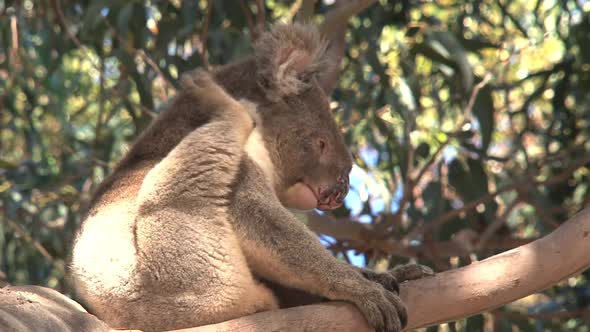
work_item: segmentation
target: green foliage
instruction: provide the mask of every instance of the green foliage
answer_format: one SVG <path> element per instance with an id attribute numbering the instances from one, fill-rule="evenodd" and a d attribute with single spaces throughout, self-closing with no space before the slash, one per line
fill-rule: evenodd
<path id="1" fill-rule="evenodd" d="M 357 164 L 352 176 L 353 189 L 344 208 L 334 212 L 334 217 L 358 220 L 375 225 L 375 239 L 386 237 L 402 238 L 420 254 L 411 258 L 398 253 L 377 252 L 367 243 L 357 243 L 324 237 L 336 255 L 355 261 L 354 250 L 372 267 L 385 260 L 392 264 L 414 258 L 444 271 L 510 248 L 497 243 L 536 238 L 548 233 L 590 201 L 590 146 L 588 142 L 590 117 L 590 1 L 442 1 L 430 2 L 381 0 L 350 22 L 340 84 L 334 94 L 334 106 L 342 109 L 337 115 Z M 68 250 L 91 193 L 120 158 L 128 146 L 157 113 L 160 104 L 174 94 L 179 74 L 195 67 L 228 63 L 250 52 L 251 38 L 259 33 L 259 25 L 292 18 L 296 9 L 290 1 L 266 0 L 263 21 L 255 2 L 208 1 L 26 1 L 0 1 L 0 242 L 0 268 L 10 283 L 46 285 L 67 292 L 64 276 Z M 546 298 L 428 330 L 486 331 L 492 324 L 498 331 L 533 331 L 584 330 L 585 320 L 575 313 L 590 303 L 590 288 L 586 276 L 573 278 L 543 293 Z M 467 231 L 475 235 L 475 241 L 450 254 L 429 249 L 441 244 L 457 243 L 455 236 Z M 501 225 L 487 242 L 478 247 L 479 236 L 500 219 Z M 316 4 L 317 22 L 332 7 L 320 1 Z M 542 315 L 564 309 L 574 314 L 546 320 Z"/>

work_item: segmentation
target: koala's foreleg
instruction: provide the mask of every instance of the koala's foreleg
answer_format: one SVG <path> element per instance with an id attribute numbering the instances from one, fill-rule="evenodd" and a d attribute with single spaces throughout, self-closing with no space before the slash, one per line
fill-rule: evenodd
<path id="1" fill-rule="evenodd" d="M 141 317 L 141 321 L 135 321 L 131 327 L 146 330 L 171 330 L 218 322 L 277 307 L 276 301 L 272 293 L 253 278 L 229 220 L 231 216 L 228 211 L 236 175 L 241 165 L 244 145 L 254 125 L 252 109 L 247 105 L 236 101 L 206 76 L 193 76 L 189 82 L 183 82 L 184 89 L 171 107 L 197 107 L 211 111 L 211 120 L 187 135 L 173 150 L 146 175 L 137 198 L 137 212 L 135 220 L 135 239 L 138 255 L 139 292 L 138 299 L 124 311 L 137 311 L 133 317 Z"/>
<path id="2" fill-rule="evenodd" d="M 386 272 L 376 272 L 370 269 L 357 267 L 364 277 L 369 280 L 380 284 L 389 291 L 399 293 L 399 284 L 411 280 L 419 279 L 425 277 L 435 275 L 431 268 L 422 265 L 410 263 L 398 266 Z M 263 283 L 272 290 L 279 302 L 280 308 L 288 308 L 298 306 L 320 303 L 326 301 L 322 296 L 311 294 L 302 290 L 284 286 L 278 283 L 262 279 Z"/>
<path id="3" fill-rule="evenodd" d="M 407 319 L 405 308 L 397 294 L 389 291 L 379 284 L 366 279 L 360 271 L 346 263 L 338 260 L 325 249 L 310 230 L 287 210 L 271 195 L 264 193 L 265 188 L 255 181 L 255 176 L 245 180 L 241 183 L 249 188 L 240 188 L 231 209 L 235 216 L 235 228 L 250 267 L 257 276 L 288 287 L 295 288 L 332 300 L 342 300 L 354 303 L 363 313 L 371 325 L 379 331 L 400 331 Z M 246 167 L 256 167 L 251 165 Z"/>

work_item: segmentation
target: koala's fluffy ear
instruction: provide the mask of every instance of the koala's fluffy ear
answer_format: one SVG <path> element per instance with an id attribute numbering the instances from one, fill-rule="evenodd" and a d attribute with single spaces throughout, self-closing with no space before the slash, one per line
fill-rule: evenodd
<path id="1" fill-rule="evenodd" d="M 314 78 L 320 80 L 323 75 L 331 70 L 335 65 L 328 60 L 326 53 L 327 42 L 321 38 L 320 33 L 314 25 L 297 23 L 290 25 L 278 24 L 271 31 L 262 35 L 255 45 L 258 73 L 258 81 L 265 89 L 269 98 L 277 100 L 284 96 L 297 94 L 306 89 Z"/>

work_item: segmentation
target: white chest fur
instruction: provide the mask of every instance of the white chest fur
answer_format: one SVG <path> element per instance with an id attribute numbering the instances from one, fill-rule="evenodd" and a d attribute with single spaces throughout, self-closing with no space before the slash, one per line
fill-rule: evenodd
<path id="1" fill-rule="evenodd" d="M 274 165 L 272 161 L 268 150 L 265 145 L 262 135 L 258 127 L 253 130 L 248 139 L 245 146 L 245 150 L 249 157 L 261 168 L 270 184 L 272 188 L 274 188 L 276 179 L 276 175 Z"/>

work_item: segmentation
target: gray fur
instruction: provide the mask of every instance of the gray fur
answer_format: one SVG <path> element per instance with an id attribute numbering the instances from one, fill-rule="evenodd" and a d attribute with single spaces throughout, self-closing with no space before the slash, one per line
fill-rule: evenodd
<path id="1" fill-rule="evenodd" d="M 213 78 L 201 72 L 185 76 L 180 93 L 138 140 L 97 192 L 75 243 L 71 265 L 71 274 L 79 294 L 92 312 L 115 328 L 155 331 L 177 329 L 219 322 L 260 311 L 278 308 L 294 290 L 304 295 L 300 305 L 325 299 L 350 301 L 356 305 L 376 331 L 400 331 L 406 320 L 404 307 L 396 293 L 391 291 L 394 275 L 389 278 L 364 272 L 333 257 L 319 242 L 314 234 L 286 209 L 304 195 L 308 204 L 311 193 L 317 198 L 317 207 L 335 208 L 348 191 L 348 174 L 353 162 L 329 110 L 329 101 L 322 80 L 335 66 L 322 66 L 330 61 L 317 31 L 309 26 L 291 25 L 278 27 L 260 38 L 254 57 L 214 70 Z M 279 293 L 277 286 L 288 290 Z"/>

